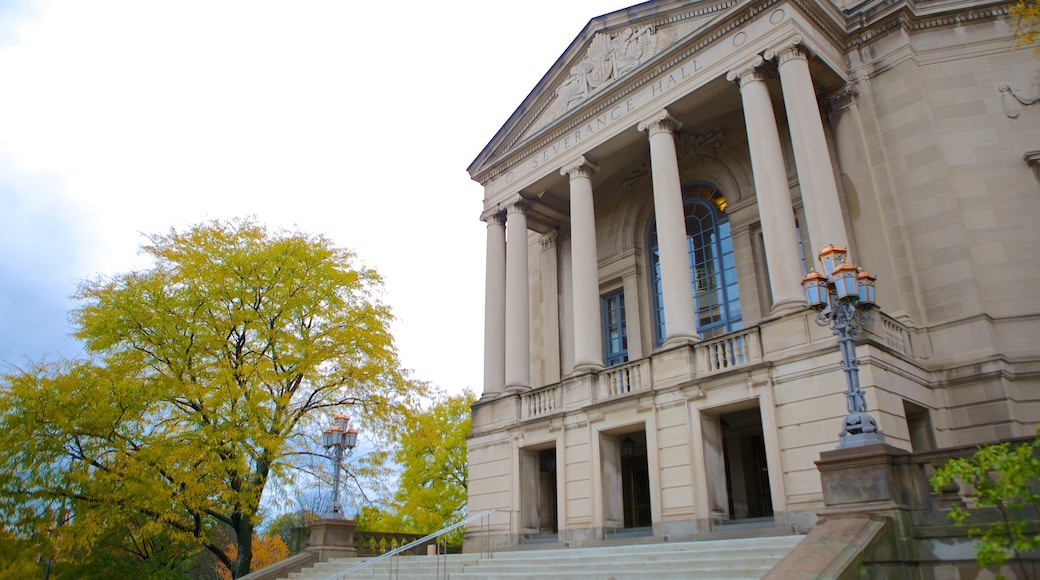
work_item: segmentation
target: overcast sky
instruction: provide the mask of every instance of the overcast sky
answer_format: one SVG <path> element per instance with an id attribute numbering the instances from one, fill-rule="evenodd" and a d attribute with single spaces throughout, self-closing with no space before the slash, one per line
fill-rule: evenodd
<path id="1" fill-rule="evenodd" d="M 466 167 L 591 18 L 628 6 L 628 1 L 551 0 L 430 2 L 149 0 L 0 0 L 0 364 L 24 366 L 28 361 L 80 356 L 80 346 L 69 337 L 70 296 L 79 281 L 148 265 L 137 253 L 146 233 L 164 232 L 213 219 L 252 216 L 268 226 L 324 234 L 385 275 L 387 300 L 399 318 L 393 330 L 405 365 L 419 378 L 453 391 L 482 388 L 484 225 L 479 219 L 483 189 L 467 177 Z"/>

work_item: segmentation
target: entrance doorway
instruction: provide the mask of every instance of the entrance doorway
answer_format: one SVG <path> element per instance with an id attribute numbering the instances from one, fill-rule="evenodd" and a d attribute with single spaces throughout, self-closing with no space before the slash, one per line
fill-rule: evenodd
<path id="1" fill-rule="evenodd" d="M 760 410 L 757 406 L 753 408 L 724 414 L 719 416 L 729 515 L 730 519 L 741 519 L 773 517 L 773 510 L 764 435 L 761 420 Z"/>
<path id="2" fill-rule="evenodd" d="M 645 431 L 625 435 L 620 442 L 621 469 L 624 524 L 624 528 L 639 528 L 651 526 L 650 488 Z"/>
<path id="3" fill-rule="evenodd" d="M 646 438 L 645 430 L 601 434 L 600 444 L 603 475 L 604 524 L 608 534 L 617 534 L 621 529 L 642 533 L 649 530 L 652 525 L 650 484 Z"/>
<path id="4" fill-rule="evenodd" d="M 539 449 L 525 449 L 521 451 L 521 509 L 520 532 L 526 536 L 553 535 L 558 533 L 557 478 L 556 449 L 554 447 Z"/>

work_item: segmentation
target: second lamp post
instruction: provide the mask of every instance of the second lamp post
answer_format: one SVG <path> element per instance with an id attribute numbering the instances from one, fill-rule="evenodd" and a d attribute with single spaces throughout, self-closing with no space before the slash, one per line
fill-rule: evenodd
<path id="1" fill-rule="evenodd" d="M 875 278 L 846 260 L 846 249 L 832 245 L 820 252 L 819 258 L 824 270 L 824 274 L 812 270 L 802 281 L 807 305 L 817 312 L 816 323 L 822 326 L 829 326 L 838 339 L 843 369 L 846 379 L 846 404 L 848 412 L 839 435 L 839 449 L 886 442 L 876 420 L 867 412 L 867 405 L 864 393 L 860 386 L 854 338 L 861 331 L 861 327 L 872 322 L 871 310 L 875 305 Z"/>
<path id="2" fill-rule="evenodd" d="M 333 426 L 324 430 L 322 437 L 322 444 L 325 449 L 333 451 L 334 471 L 332 503 L 329 511 L 323 515 L 323 519 L 346 519 L 342 504 L 340 500 L 340 472 L 345 450 L 347 454 L 355 448 L 357 439 L 357 430 L 352 427 L 347 428 L 350 418 L 340 413 L 335 419 Z"/>

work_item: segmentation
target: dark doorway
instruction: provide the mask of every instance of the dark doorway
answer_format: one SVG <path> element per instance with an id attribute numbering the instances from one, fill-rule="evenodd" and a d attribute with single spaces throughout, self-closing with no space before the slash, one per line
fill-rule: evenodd
<path id="1" fill-rule="evenodd" d="M 649 473 L 645 432 L 641 431 L 624 435 L 620 439 L 621 472 L 622 486 L 624 528 L 637 528 L 648 527 L 652 525 L 650 498 L 650 490 Z"/>
<path id="2" fill-rule="evenodd" d="M 558 532 L 557 498 L 556 475 L 557 468 L 556 459 L 556 448 L 541 450 L 539 454 L 539 485 L 538 494 L 540 521 L 539 531 L 544 534 L 554 534 Z"/>
<path id="3" fill-rule="evenodd" d="M 773 515 L 765 442 L 759 407 L 725 414 L 720 417 L 725 466 L 726 486 L 730 519 L 739 519 L 769 517 Z"/>

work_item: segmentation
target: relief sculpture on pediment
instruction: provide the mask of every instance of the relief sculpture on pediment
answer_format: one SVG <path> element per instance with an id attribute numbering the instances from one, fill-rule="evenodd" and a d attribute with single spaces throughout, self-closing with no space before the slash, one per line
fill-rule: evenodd
<path id="1" fill-rule="evenodd" d="M 603 32 L 595 34 L 583 60 L 571 68 L 568 76 L 555 92 L 555 100 L 546 121 L 554 119 L 584 102 L 599 90 L 627 74 L 661 50 L 660 38 L 653 25 L 638 27 L 628 27 L 614 34 Z"/>

